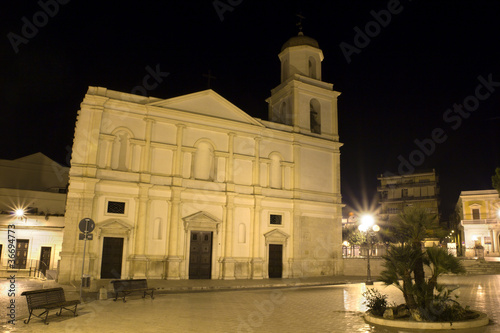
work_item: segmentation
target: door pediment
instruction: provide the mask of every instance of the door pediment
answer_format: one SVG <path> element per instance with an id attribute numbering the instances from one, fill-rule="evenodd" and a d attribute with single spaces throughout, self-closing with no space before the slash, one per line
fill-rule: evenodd
<path id="1" fill-rule="evenodd" d="M 133 226 L 126 222 L 122 220 L 116 219 L 110 219 L 96 224 L 96 230 L 99 239 L 104 234 L 109 235 L 125 236 L 128 240 L 133 229 Z"/>
<path id="2" fill-rule="evenodd" d="M 286 244 L 287 240 L 290 236 L 286 233 L 282 231 L 277 229 L 274 229 L 264 234 L 265 240 L 266 245 L 271 244 Z"/>
<path id="3" fill-rule="evenodd" d="M 201 211 L 196 213 L 195 213 L 186 217 L 182 218 L 184 224 L 184 228 L 186 232 L 189 230 L 197 230 L 212 231 L 219 232 L 219 227 L 223 221 L 206 212 Z"/>

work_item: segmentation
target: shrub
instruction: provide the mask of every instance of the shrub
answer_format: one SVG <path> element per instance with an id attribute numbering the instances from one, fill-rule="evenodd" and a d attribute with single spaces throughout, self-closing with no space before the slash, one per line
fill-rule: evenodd
<path id="1" fill-rule="evenodd" d="M 387 295 L 381 294 L 378 290 L 374 289 L 367 289 L 367 291 L 362 294 L 365 298 L 364 304 L 368 307 L 370 312 L 374 315 L 383 316 L 385 310 L 387 306 Z"/>

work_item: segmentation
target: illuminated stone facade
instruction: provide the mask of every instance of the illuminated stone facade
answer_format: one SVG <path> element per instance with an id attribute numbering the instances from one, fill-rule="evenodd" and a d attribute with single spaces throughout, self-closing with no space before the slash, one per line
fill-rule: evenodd
<path id="1" fill-rule="evenodd" d="M 460 228 L 462 233 L 463 244 L 466 250 L 465 256 L 477 256 L 477 252 L 473 249 L 480 244 L 484 249 L 485 255 L 500 255 L 499 247 L 500 243 L 500 198 L 497 190 L 478 190 L 476 191 L 462 191 L 459 199 L 458 206 L 461 216 Z"/>
<path id="2" fill-rule="evenodd" d="M 391 224 L 404 209 L 410 206 L 424 208 L 431 214 L 435 214 L 439 216 L 439 211 L 440 205 L 438 177 L 433 169 L 432 171 L 416 173 L 406 175 L 388 176 L 381 175 L 377 179 L 381 182 L 378 188 L 380 208 L 379 212 L 382 223 L 387 223 Z"/>
<path id="3" fill-rule="evenodd" d="M 299 34 L 288 41 L 279 55 L 282 65 L 281 84 L 273 90 L 269 99 L 269 121 L 253 118 L 212 90 L 208 90 L 165 100 L 138 96 L 97 87 L 90 87 L 81 105 L 76 126 L 71 166 L 65 232 L 59 281 L 65 283 L 80 279 L 84 241 L 79 240 L 78 222 L 84 217 L 92 218 L 96 224 L 93 241 L 88 241 L 85 270 L 92 280 L 104 282 L 111 278 L 150 278 L 177 279 L 200 278 L 222 279 L 317 276 L 342 274 L 341 232 L 340 158 L 337 119 L 337 92 L 333 91 L 333 85 L 321 81 L 321 63 L 323 55 L 315 40 Z"/>
<path id="4" fill-rule="evenodd" d="M 18 276 L 28 276 L 31 270 L 32 277 L 35 270 L 40 270 L 47 275 L 47 271 L 56 271 L 62 246 L 64 225 L 64 217 L 69 168 L 62 166 L 41 153 L 37 153 L 14 160 L 0 160 L 0 272 L 0 276 L 9 276 L 7 270 Z M 15 268 L 9 260 L 9 245 L 15 246 L 16 251 Z M 24 215 L 18 217 L 12 214 L 17 209 L 24 210 Z M 52 272 L 51 276 L 56 277 Z"/>

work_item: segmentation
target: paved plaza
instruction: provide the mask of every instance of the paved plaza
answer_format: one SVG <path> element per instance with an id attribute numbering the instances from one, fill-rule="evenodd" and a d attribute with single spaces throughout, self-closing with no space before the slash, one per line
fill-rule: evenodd
<path id="1" fill-rule="evenodd" d="M 6 324 L 3 318 L 0 327 L 3 332 L 202 332 L 378 332 L 412 332 L 409 331 L 376 327 L 365 323 L 361 315 L 367 309 L 363 304 L 362 294 L 366 289 L 365 283 L 351 283 L 332 285 L 278 288 L 287 281 L 274 281 L 275 285 L 257 289 L 250 289 L 251 285 L 246 283 L 247 289 L 218 288 L 213 286 L 223 287 L 223 282 L 213 282 L 212 291 L 182 291 L 164 290 L 153 299 L 143 299 L 138 295 L 129 297 L 126 303 L 110 300 L 95 300 L 95 294 L 86 295 L 87 299 L 79 308 L 77 317 L 72 317 L 69 312 L 60 317 L 50 316 L 48 327 L 36 317 L 26 326 L 22 321 L 26 316 L 25 308 L 18 308 L 18 321 L 15 326 Z M 452 285 L 460 285 L 459 300 L 462 304 L 487 313 L 492 322 L 485 328 L 456 331 L 461 333 L 500 332 L 500 275 L 483 275 L 481 276 L 447 276 L 441 279 L 441 283 Z M 401 292 L 393 287 L 386 287 L 377 281 L 373 287 L 390 296 L 389 301 L 402 302 Z M 22 281 L 23 289 L 36 287 L 40 282 L 32 281 Z M 190 282 L 182 281 L 176 286 L 187 286 Z M 5 293 L 2 289 L 2 308 L 4 309 Z M 78 297 L 77 292 L 68 291 L 68 295 Z M 237 284 L 236 280 L 226 285 Z M 245 284 L 240 282 L 240 287 Z"/>

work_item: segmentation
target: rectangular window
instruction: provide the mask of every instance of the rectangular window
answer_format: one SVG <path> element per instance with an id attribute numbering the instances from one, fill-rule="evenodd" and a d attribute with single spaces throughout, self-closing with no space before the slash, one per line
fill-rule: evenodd
<path id="1" fill-rule="evenodd" d="M 107 213 L 120 214 L 124 214 L 125 212 L 125 202 L 109 201 L 108 202 Z"/>
<path id="2" fill-rule="evenodd" d="M 270 224 L 275 225 L 281 225 L 282 223 L 282 215 L 271 214 L 270 217 Z"/>
<path id="3" fill-rule="evenodd" d="M 479 219 L 480 219 L 480 210 L 478 209 L 472 209 L 472 215 L 474 220 Z"/>
<path id="4" fill-rule="evenodd" d="M 404 197 L 408 197 L 408 189 L 402 189 L 402 195 L 403 199 Z"/>

